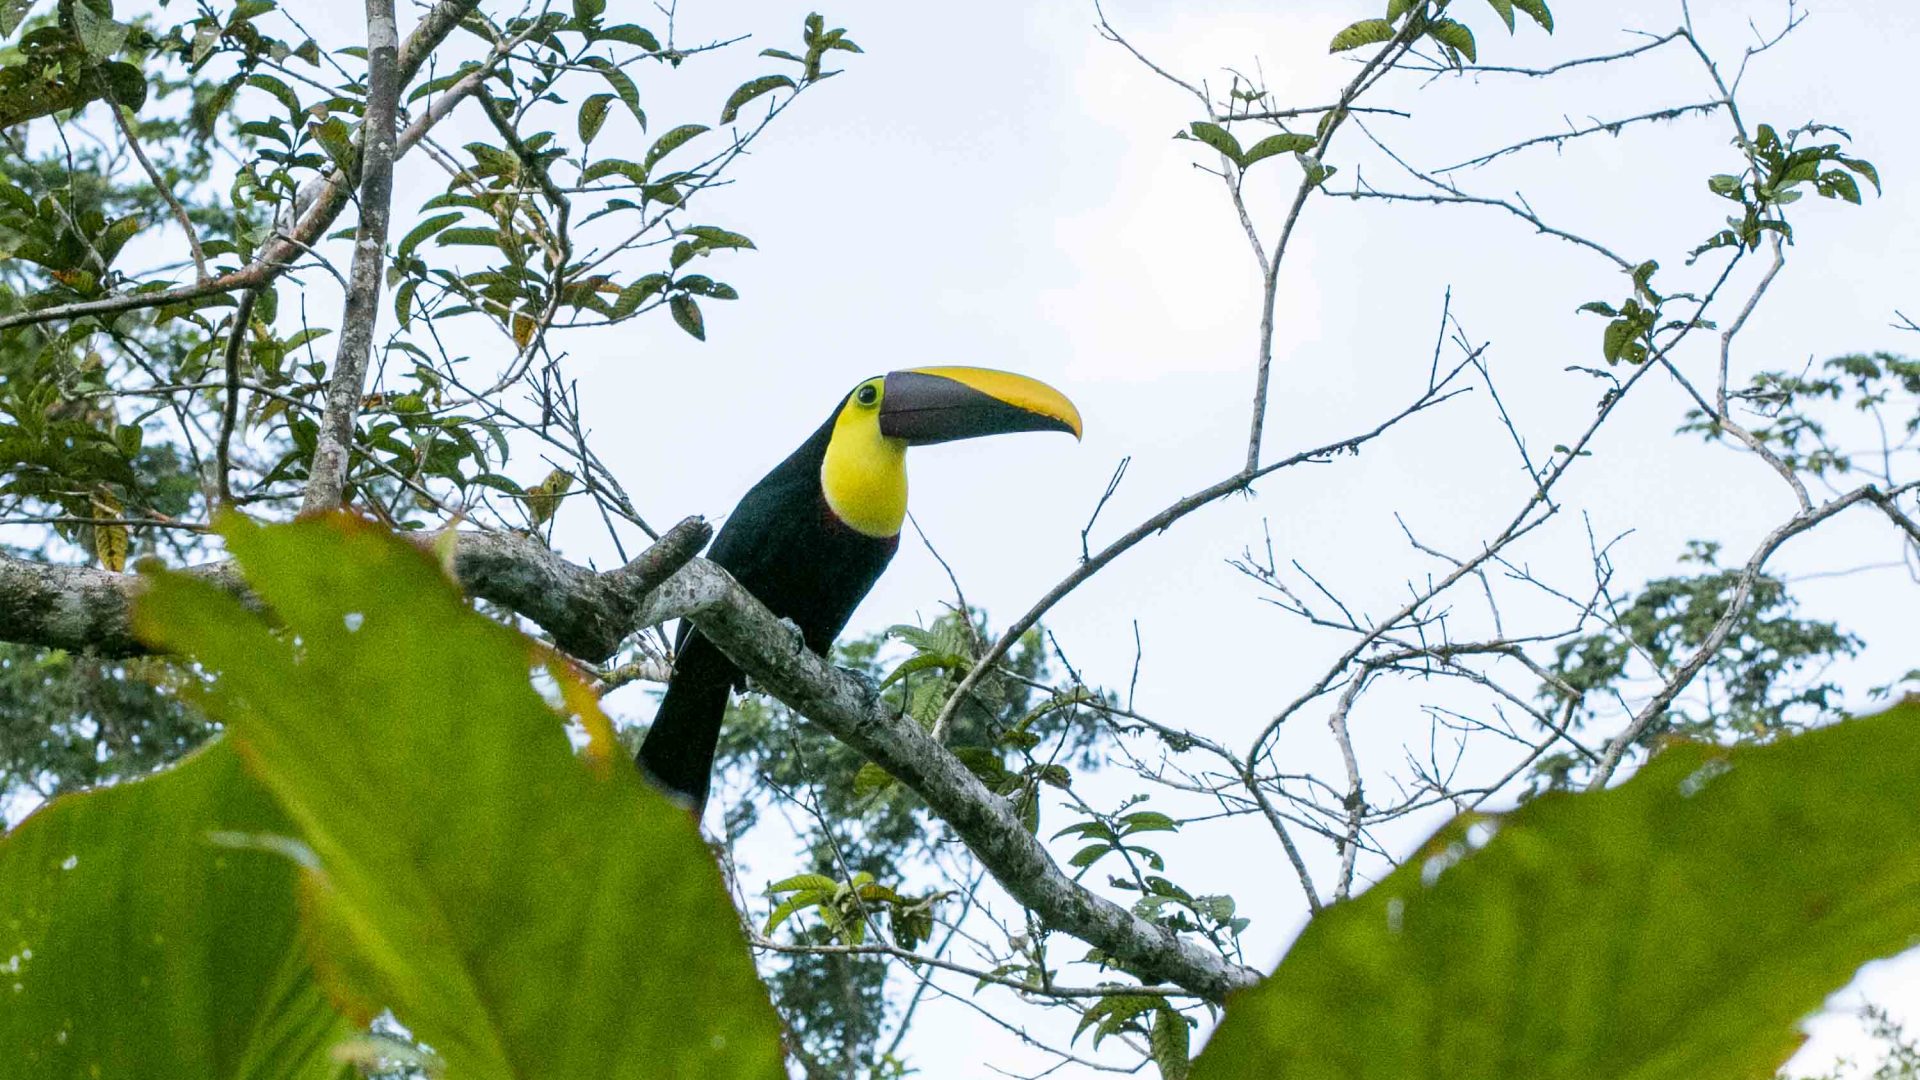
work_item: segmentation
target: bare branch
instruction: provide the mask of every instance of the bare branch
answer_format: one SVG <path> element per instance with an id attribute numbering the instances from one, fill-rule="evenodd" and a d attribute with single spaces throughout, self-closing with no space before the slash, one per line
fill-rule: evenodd
<path id="1" fill-rule="evenodd" d="M 369 83 L 360 156 L 359 219 L 339 340 L 309 473 L 303 511 L 330 509 L 341 505 L 378 312 L 391 206 L 397 101 L 401 86 L 398 70 L 398 39 L 393 0 L 366 0 Z"/>
<path id="2" fill-rule="evenodd" d="M 1081 564 L 1009 627 L 957 686 L 934 724 L 933 738 L 943 741 L 955 713 L 979 681 L 1048 610 L 1086 581 L 1141 541 L 1172 526 L 1187 515 L 1227 495 L 1248 489 L 1254 481 L 1270 473 L 1310 461 L 1323 461 L 1338 454 L 1354 452 L 1405 419 L 1445 401 L 1463 391 L 1442 392 L 1461 368 L 1457 367 L 1444 379 L 1426 389 L 1414 403 L 1364 433 L 1290 456 L 1255 470 L 1244 470 L 1178 500 L 1146 520 Z"/>

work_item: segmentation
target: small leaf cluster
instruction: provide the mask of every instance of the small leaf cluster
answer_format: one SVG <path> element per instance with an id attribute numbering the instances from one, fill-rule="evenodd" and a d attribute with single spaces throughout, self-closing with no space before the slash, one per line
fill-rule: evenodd
<path id="1" fill-rule="evenodd" d="M 1719 248 L 1755 251 L 1764 235 L 1771 232 L 1790 243 L 1793 231 L 1781 210 L 1801 198 L 1808 183 L 1820 197 L 1860 204 L 1862 196 L 1854 175 L 1867 179 L 1878 193 L 1881 185 L 1875 168 L 1869 161 L 1846 154 L 1840 142 L 1800 146 L 1801 141 L 1831 132 L 1850 142 L 1848 132 L 1830 125 L 1811 123 L 1789 130 L 1783 138 L 1771 124 L 1758 124 L 1752 139 L 1736 137 L 1734 144 L 1746 157 L 1748 167 L 1739 174 L 1718 174 L 1709 178 L 1708 187 L 1716 195 L 1740 205 L 1740 215 L 1727 217 L 1728 228 L 1718 231 L 1691 252 L 1693 258 Z"/>
<path id="2" fill-rule="evenodd" d="M 1650 260 L 1631 268 L 1630 275 L 1633 285 L 1633 292 L 1616 307 L 1604 301 L 1591 301 L 1581 305 L 1577 312 L 1601 314 L 1610 320 L 1602 334 L 1602 356 L 1610 366 L 1622 361 L 1635 366 L 1643 363 L 1653 354 L 1656 334 L 1694 328 L 1712 328 L 1713 322 L 1701 319 L 1659 321 L 1665 305 L 1673 300 L 1696 300 L 1692 293 L 1663 294 L 1652 287 L 1651 280 L 1659 268 L 1658 262 Z"/>
<path id="3" fill-rule="evenodd" d="M 1190 1034 L 1195 1022 L 1178 1011 L 1160 997 L 1148 994 L 1111 994 L 1097 1000 L 1084 1011 L 1073 1035 L 1075 1041 L 1088 1030 L 1092 1030 L 1092 1045 L 1096 1050 L 1105 1038 L 1125 1033 L 1139 1035 L 1147 1040 L 1150 1057 L 1159 1069 L 1164 1080 L 1184 1080 L 1190 1068 Z"/>
<path id="4" fill-rule="evenodd" d="M 1088 842 L 1069 859 L 1069 865 L 1079 869 L 1089 868 L 1108 855 L 1126 853 L 1138 856 L 1155 871 L 1165 870 L 1164 859 L 1156 850 L 1127 840 L 1139 834 L 1154 832 L 1178 832 L 1179 825 L 1174 819 L 1158 811 L 1138 810 L 1112 816 L 1096 815 L 1086 821 L 1069 826 L 1053 834 L 1053 839 L 1071 835 Z"/>
<path id="5" fill-rule="evenodd" d="M 901 948 L 911 950 L 932 936 L 934 906 L 951 894 L 939 892 L 907 897 L 891 887 L 877 882 L 872 874 L 860 870 L 842 882 L 822 874 L 800 874 L 769 885 L 768 895 L 782 897 L 767 919 L 763 933 L 769 936 L 791 917 L 810 911 L 816 914 L 832 942 L 858 946 L 866 941 L 870 919 L 886 914 L 891 938 Z"/>
<path id="6" fill-rule="evenodd" d="M 957 714 L 953 754 L 991 791 L 1008 799 L 1030 833 L 1039 833 L 1043 789 L 1067 790 L 1072 784 L 1072 771 L 1057 759 L 1064 753 L 1085 753 L 1092 735 L 1091 715 L 1085 707 L 1102 701 L 1091 689 L 1077 685 L 1055 693 L 1027 708 L 1030 690 L 1018 677 L 1031 660 L 1017 659 L 977 683 Z M 904 711 L 930 728 L 960 682 L 973 668 L 989 641 L 983 625 L 969 625 L 950 615 L 927 628 L 896 624 L 887 633 L 915 650 L 882 681 L 883 690 L 900 682 Z M 867 765 L 854 780 L 860 790 L 880 790 L 892 782 L 877 766 Z M 1034 658 L 1041 648 L 1038 629 L 1025 634 L 1015 651 Z M 1037 753 L 1048 740 L 1057 740 L 1056 749 L 1044 755 Z M 911 679 L 929 673 L 937 677 Z"/>
<path id="7" fill-rule="evenodd" d="M 1444 15 L 1452 0 L 1389 0 L 1384 17 L 1360 20 L 1340 30 L 1330 42 L 1329 52 L 1338 53 L 1404 38 L 1414 40 L 1424 37 L 1436 45 L 1450 64 L 1457 68 L 1478 61 L 1475 37 L 1466 25 Z M 1511 35 L 1516 28 L 1515 10 L 1525 14 L 1549 34 L 1554 30 L 1553 15 L 1544 0 L 1487 0 Z"/>
<path id="8" fill-rule="evenodd" d="M 610 43 L 638 48 L 646 58 L 678 66 L 689 54 L 663 48 L 651 32 L 636 24 L 604 25 L 602 3 L 581 3 L 571 16 L 550 11 L 535 25 L 507 24 L 500 34 L 528 37 L 546 54 L 550 67 L 521 81 L 494 109 L 514 130 L 505 147 L 479 140 L 464 147 L 473 162 L 421 209 L 435 213 L 411 227 L 396 251 L 395 311 L 403 323 L 409 322 L 427 289 L 431 310 L 440 318 L 480 311 L 497 321 L 521 350 L 527 350 L 564 311 L 575 326 L 619 323 L 663 305 L 683 332 L 705 341 L 707 326 L 700 300 L 737 300 L 738 290 L 705 274 L 682 272 L 690 261 L 716 252 L 753 249 L 750 238 L 719 225 L 678 223 L 671 216 L 713 183 L 749 139 L 785 105 L 779 102 L 752 130 L 710 147 L 707 124 L 682 123 L 657 136 L 637 160 L 591 153 L 618 101 L 643 133 L 649 125 L 638 86 L 625 69 L 631 61 L 603 51 Z M 838 72 L 820 70 L 820 59 L 827 51 L 860 51 L 843 29 L 825 30 L 822 17 L 814 13 L 804 22 L 805 57 L 772 48 L 761 54 L 802 64 L 801 79 L 775 73 L 750 79 L 731 92 L 720 111 L 720 123 L 733 124 L 747 105 L 779 90 L 795 92 Z M 624 280 L 605 266 L 606 258 L 575 259 L 565 229 L 579 201 L 585 205 L 577 224 L 633 233 L 625 246 L 637 247 L 641 237 L 664 231 L 672 237 L 666 268 Z M 584 97 L 573 115 L 578 151 L 563 146 L 556 132 L 531 130 L 529 121 L 547 107 L 568 103 L 560 72 L 590 70 L 613 89 Z M 498 254 L 483 268 L 465 271 L 430 265 L 416 254 L 429 239 L 444 248 L 479 249 Z M 417 87 L 413 99 L 444 91 L 471 73 L 467 67 Z M 553 170 L 563 164 L 574 171 L 564 196 Z"/>
<path id="9" fill-rule="evenodd" d="M 1310 188 L 1319 187 L 1339 170 L 1335 167 L 1322 164 L 1316 151 L 1331 127 L 1346 115 L 1344 110 L 1335 109 L 1322 114 L 1314 135 L 1290 131 L 1281 121 L 1272 121 L 1281 131 L 1262 137 L 1244 149 L 1239 139 L 1224 124 L 1232 124 L 1237 118 L 1233 116 L 1219 117 L 1223 123 L 1212 120 L 1191 122 L 1186 130 L 1175 133 L 1174 138 L 1198 141 L 1215 150 L 1235 166 L 1235 183 L 1242 181 L 1248 170 L 1261 161 L 1283 154 L 1291 154 L 1305 175 L 1305 183 Z M 1238 103 L 1247 104 L 1264 100 L 1266 95 L 1258 89 L 1242 88 L 1237 81 L 1231 97 Z"/>

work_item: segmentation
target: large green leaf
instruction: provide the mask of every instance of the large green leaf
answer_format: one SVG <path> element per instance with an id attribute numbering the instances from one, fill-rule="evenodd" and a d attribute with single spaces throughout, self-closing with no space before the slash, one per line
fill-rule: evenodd
<path id="1" fill-rule="evenodd" d="M 778 1024 L 752 965 L 716 866 L 687 814 L 642 784 L 588 692 L 563 671 L 556 682 L 592 737 L 585 757 L 575 753 L 559 717 L 528 678 L 542 662 L 528 639 L 470 610 L 429 554 L 346 516 L 264 528 L 234 518 L 224 526 L 229 548 L 283 627 L 277 632 L 228 595 L 184 576 L 158 575 L 136 611 L 137 624 L 152 640 L 196 658 L 217 678 L 205 706 L 240 742 L 250 766 L 285 807 L 317 859 L 308 891 L 329 985 L 365 1006 L 387 1006 L 463 1080 L 655 1077 L 777 1077 L 783 1075 Z"/>
<path id="2" fill-rule="evenodd" d="M 0 1058 L 9 1077 L 109 1079 L 166 1075 L 221 1080 L 316 1080 L 342 1072 L 329 1050 L 353 1031 L 325 1000 L 306 961 L 298 929 L 294 863 L 276 854 L 215 844 L 220 835 L 284 837 L 292 828 L 265 791 L 245 775 L 231 745 L 218 741 L 166 773 L 108 788 L 61 797 L 37 811 L 0 844 Z"/>
<path id="3" fill-rule="evenodd" d="M 1383 1078 L 1618 1078 L 1690 1080 L 1769 1077 L 1799 1041 L 1794 1026 L 1867 962 L 1913 946 L 1920 934 L 1920 704 L 1909 703 L 1881 716 L 1847 722 L 1769 746 L 1727 750 L 1692 743 L 1668 748 L 1619 788 L 1587 795 L 1545 797 L 1506 816 L 1456 820 L 1404 866 L 1363 895 L 1315 918 L 1269 981 L 1229 1001 L 1221 1027 L 1196 1064 L 1194 1077 Z"/>

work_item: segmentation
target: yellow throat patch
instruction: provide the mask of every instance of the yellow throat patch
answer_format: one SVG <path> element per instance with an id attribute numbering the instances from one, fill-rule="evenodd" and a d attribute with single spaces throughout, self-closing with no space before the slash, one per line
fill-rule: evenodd
<path id="1" fill-rule="evenodd" d="M 874 378 L 862 384 L 849 395 L 836 420 L 821 466 L 821 485 L 827 504 L 837 518 L 857 532 L 880 539 L 898 535 L 906 514 L 908 489 L 905 463 L 906 441 L 884 437 L 880 431 L 879 413 L 885 378 Z"/>

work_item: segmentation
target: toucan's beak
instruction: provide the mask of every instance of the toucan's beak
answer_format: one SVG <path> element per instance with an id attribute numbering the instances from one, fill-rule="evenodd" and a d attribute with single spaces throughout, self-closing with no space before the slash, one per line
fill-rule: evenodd
<path id="1" fill-rule="evenodd" d="M 892 372 L 886 375 L 878 419 L 882 435 L 919 445 L 1020 431 L 1066 431 L 1080 439 L 1082 428 L 1078 410 L 1063 394 L 1043 382 L 1008 372 L 974 367 L 933 367 Z"/>

